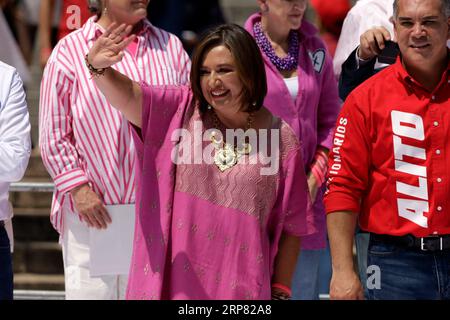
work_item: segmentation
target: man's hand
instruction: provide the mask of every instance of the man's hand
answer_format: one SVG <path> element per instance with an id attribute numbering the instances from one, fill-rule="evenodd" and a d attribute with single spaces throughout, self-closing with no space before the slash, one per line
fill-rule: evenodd
<path id="1" fill-rule="evenodd" d="M 333 271 L 333 272 L 330 284 L 330 300 L 364 300 L 363 288 L 359 279 L 359 278 L 353 270 L 348 271 Z"/>
<path id="2" fill-rule="evenodd" d="M 360 36 L 360 44 L 358 50 L 358 57 L 363 60 L 370 60 L 375 57 L 378 56 L 385 47 L 385 42 L 391 40 L 391 36 L 389 32 L 386 28 L 382 27 L 375 27 L 368 30 Z"/>
<path id="3" fill-rule="evenodd" d="M 92 227 L 100 229 L 106 229 L 108 223 L 111 223 L 111 219 L 103 202 L 95 192 L 91 189 L 89 185 L 85 184 L 75 188 L 71 192 L 72 198 L 73 198 L 75 207 L 77 211 L 81 216 L 83 220 L 85 220 L 89 227 Z"/>
<path id="4" fill-rule="evenodd" d="M 355 272 L 354 265 L 353 250 L 353 240 L 358 214 L 350 211 L 335 211 L 327 214 L 327 225 L 332 261 L 332 278 L 330 284 L 330 299 L 336 299 L 355 300 L 364 298 L 363 291 L 359 278 Z"/>

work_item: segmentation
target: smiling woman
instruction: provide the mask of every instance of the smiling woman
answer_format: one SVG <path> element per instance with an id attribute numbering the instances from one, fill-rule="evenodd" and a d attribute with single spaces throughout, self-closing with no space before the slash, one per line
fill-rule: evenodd
<path id="1" fill-rule="evenodd" d="M 122 59 L 122 51 L 135 36 L 124 38 L 125 26 L 111 26 L 104 35 L 95 42 L 88 54 L 88 62 L 93 69 L 106 68 L 105 74 L 94 78 L 97 86 L 107 99 L 135 125 L 134 137 L 138 154 L 137 199 L 137 221 L 133 257 L 127 297 L 131 299 L 271 299 L 287 299 L 290 295 L 289 288 L 299 249 L 299 236 L 309 234 L 315 230 L 307 211 L 307 188 L 299 141 L 292 130 L 286 123 L 275 117 L 262 105 L 266 91 L 264 67 L 256 43 L 244 29 L 236 25 L 222 25 L 210 31 L 201 41 L 193 57 L 192 86 L 167 86 L 163 87 L 145 86 L 131 80 L 110 67 Z M 216 161 L 181 163 L 170 161 L 174 148 L 173 133 L 182 129 L 192 137 L 199 128 L 212 135 L 209 141 L 188 140 L 183 142 L 201 153 L 210 146 Z M 237 129 L 244 135 L 253 130 L 259 143 L 247 148 L 235 145 L 235 141 L 223 141 L 216 137 L 228 128 Z M 267 163 L 247 161 L 251 158 L 261 158 L 258 146 L 265 143 L 274 146 L 271 156 L 279 169 L 265 176 L 260 171 Z"/>
<path id="2" fill-rule="evenodd" d="M 241 34 L 233 33 L 224 38 L 224 34 L 217 33 L 213 34 L 199 42 L 193 57 L 193 66 L 190 78 L 193 92 L 200 104 L 200 109 L 204 112 L 209 104 L 218 108 L 226 92 L 228 100 L 226 101 L 233 107 L 219 112 L 244 112 L 255 111 L 260 109 L 267 91 L 266 76 L 260 53 L 252 38 L 245 31 L 241 31 Z M 248 44 L 242 46 L 240 38 L 247 38 Z M 215 90 L 223 95 L 215 96 L 211 93 Z"/>

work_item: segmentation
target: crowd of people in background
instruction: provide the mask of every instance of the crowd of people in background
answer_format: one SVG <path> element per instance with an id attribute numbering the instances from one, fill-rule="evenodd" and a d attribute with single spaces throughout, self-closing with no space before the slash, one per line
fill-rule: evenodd
<path id="1" fill-rule="evenodd" d="M 52 49 L 58 41 L 72 31 L 80 28 L 95 11 L 95 1 L 83 0 L 1 0 L 0 24 L 2 23 L 2 39 L 14 39 L 15 44 L 8 43 L 8 52 L 0 52 L 1 61 L 9 62 L 17 68 L 20 67 L 21 62 L 10 60 L 14 57 L 21 59 L 29 66 L 33 63 L 33 54 L 36 47 L 39 51 L 39 63 L 43 69 Z M 154 25 L 175 35 L 181 39 L 187 52 L 192 54 L 192 50 L 202 33 L 210 27 L 227 21 L 219 0 L 206 1 L 192 0 L 187 1 L 175 0 L 153 0 L 148 3 L 147 17 Z M 355 1 L 351 0 L 328 1 L 324 0 L 311 0 L 306 15 L 312 23 L 317 26 L 323 39 L 327 45 L 329 52 L 333 56 L 344 18 Z M 30 79 L 20 72 L 22 79 Z"/>
<path id="2" fill-rule="evenodd" d="M 50 215 L 51 224 L 59 234 L 63 255 L 66 299 L 233 299 L 316 300 L 324 293 L 332 299 L 449 299 L 450 239 L 447 148 L 450 133 L 447 122 L 450 89 L 450 0 L 254 0 L 255 10 L 241 26 L 228 23 L 219 1 L 145 0 L 0 0 L 0 160 L 0 179 L 0 299 L 13 299 L 13 276 L 10 251 L 12 210 L 7 201 L 9 183 L 22 179 L 30 155 L 29 124 L 25 98 L 26 87 L 33 79 L 29 69 L 36 65 L 41 69 L 39 110 L 39 152 L 55 186 Z M 268 167 L 257 161 L 266 157 L 276 170 L 268 175 L 260 174 Z M 367 279 L 375 265 L 382 278 Z M 203 141 L 194 139 L 199 129 Z M 356 243 L 356 264 L 352 244 Z M 197 163 L 198 149 L 203 158 Z"/>

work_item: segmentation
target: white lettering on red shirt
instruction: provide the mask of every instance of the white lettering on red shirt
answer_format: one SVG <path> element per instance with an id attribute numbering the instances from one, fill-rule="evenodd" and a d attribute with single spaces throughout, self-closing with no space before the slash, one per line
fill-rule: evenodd
<path id="1" fill-rule="evenodd" d="M 341 163 L 340 148 L 344 142 L 345 140 L 346 126 L 348 122 L 347 118 L 343 117 L 339 119 L 339 124 L 336 128 L 335 130 L 333 142 L 334 145 L 332 150 L 333 158 L 333 162 L 330 168 L 329 174 L 337 174 L 338 172 L 341 168 Z"/>
<path id="2" fill-rule="evenodd" d="M 397 198 L 398 215 L 424 228 L 428 228 L 428 219 L 423 214 L 429 211 L 427 177 L 427 167 L 408 162 L 403 156 L 406 156 L 426 161 L 426 154 L 425 149 L 413 146 L 403 143 L 402 137 L 413 139 L 419 141 L 424 141 L 425 135 L 423 121 L 421 117 L 415 114 L 392 110 L 391 115 L 393 134 L 393 144 L 395 160 L 395 170 L 404 173 L 411 175 L 416 176 L 418 181 L 418 186 L 407 184 L 396 180 L 396 189 L 397 193 L 409 196 L 416 199 L 411 199 Z"/>

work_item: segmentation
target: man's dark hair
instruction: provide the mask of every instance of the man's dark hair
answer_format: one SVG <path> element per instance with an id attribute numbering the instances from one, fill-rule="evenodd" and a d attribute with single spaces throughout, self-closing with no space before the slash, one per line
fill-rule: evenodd
<path id="1" fill-rule="evenodd" d="M 450 0 L 440 0 L 442 5 L 442 9 L 443 13 L 447 19 L 450 17 Z M 394 18 L 397 18 L 398 14 L 398 1 L 400 0 L 394 0 L 393 7 L 393 14 Z"/>

